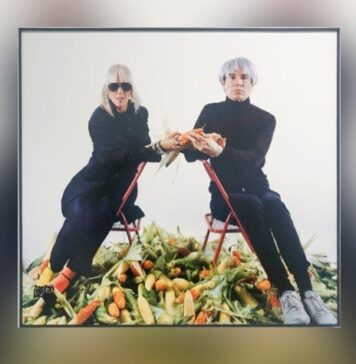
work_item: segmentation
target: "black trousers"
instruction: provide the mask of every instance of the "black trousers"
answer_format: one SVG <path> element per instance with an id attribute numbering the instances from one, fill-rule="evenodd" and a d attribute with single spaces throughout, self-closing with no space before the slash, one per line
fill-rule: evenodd
<path id="1" fill-rule="evenodd" d="M 92 260 L 97 250 L 108 234 L 117 218 L 116 213 L 123 196 L 126 190 L 123 186 L 117 186 L 106 193 L 100 192 L 92 192 L 83 194 L 72 200 L 66 207 L 66 218 L 59 233 L 50 257 L 51 269 L 55 272 L 60 271 L 66 263 L 71 269 L 80 274 L 87 276 L 91 274 L 91 270 Z M 125 206 L 131 218 L 129 221 L 143 216 L 142 212 L 138 207 L 133 205 L 137 195 L 137 189 L 133 191 Z M 132 216 L 132 210 L 137 216 Z M 123 212 L 127 215 L 124 207 Z"/>
<path id="2" fill-rule="evenodd" d="M 287 272 L 282 262 L 281 258 L 283 259 L 288 269 L 294 276 L 300 292 L 304 292 L 311 289 L 311 285 L 308 273 L 309 262 L 307 260 L 289 212 L 285 205 L 282 201 L 279 194 L 269 189 L 266 189 L 257 196 L 243 192 L 241 193 L 232 193 L 228 194 L 231 203 L 246 231 L 266 273 L 271 281 L 278 288 L 280 295 L 284 290 L 294 289 L 289 281 Z M 225 220 L 230 211 L 226 203 L 220 196 L 213 194 L 210 206 L 213 216 L 220 220 Z"/>

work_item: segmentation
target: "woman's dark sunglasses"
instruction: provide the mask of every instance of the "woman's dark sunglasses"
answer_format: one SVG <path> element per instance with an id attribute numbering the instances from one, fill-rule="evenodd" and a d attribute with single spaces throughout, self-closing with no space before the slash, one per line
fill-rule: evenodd
<path id="1" fill-rule="evenodd" d="M 122 82 L 124 83 L 110 83 L 108 86 L 109 90 L 115 92 L 121 87 L 122 90 L 126 92 L 132 90 L 132 86 L 131 84 L 127 82 Z"/>

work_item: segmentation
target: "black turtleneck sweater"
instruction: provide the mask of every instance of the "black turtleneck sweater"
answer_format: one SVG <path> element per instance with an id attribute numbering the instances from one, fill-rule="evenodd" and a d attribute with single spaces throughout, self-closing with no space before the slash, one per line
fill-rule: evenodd
<path id="1" fill-rule="evenodd" d="M 242 102 L 233 101 L 227 98 L 224 102 L 214 103 L 209 104 L 204 107 L 194 127 L 199 128 L 203 127 L 206 133 L 217 132 L 227 139 L 227 144 L 220 156 L 211 159 L 212 166 L 219 177 L 225 189 L 228 193 L 245 191 L 254 194 L 259 195 L 264 189 L 269 187 L 266 175 L 261 171 L 265 163 L 265 157 L 271 143 L 276 123 L 274 116 L 267 112 L 251 104 L 249 99 Z M 198 159 L 208 159 L 207 155 L 193 150 L 189 150 L 184 152 L 186 158 L 189 163 Z M 213 194 L 219 194 L 214 184 L 210 184 L 210 190 Z"/>
<path id="2" fill-rule="evenodd" d="M 141 106 L 136 112 L 132 103 L 129 103 L 127 111 L 122 113 L 117 112 L 115 107 L 111 102 L 111 107 L 114 117 L 109 114 L 101 107 L 96 108 L 89 121 L 89 131 L 93 144 L 93 150 L 92 155 L 87 165 L 74 176 L 65 190 L 62 199 L 62 212 L 66 217 L 66 205 L 75 198 L 81 194 L 89 192 L 98 195 L 110 194 L 115 189 L 122 187 L 124 193 L 135 174 L 138 164 L 143 161 L 149 161 L 156 162 L 160 161 L 161 156 L 150 148 L 145 148 L 150 142 L 149 131 L 147 123 L 148 115 L 147 109 Z"/>

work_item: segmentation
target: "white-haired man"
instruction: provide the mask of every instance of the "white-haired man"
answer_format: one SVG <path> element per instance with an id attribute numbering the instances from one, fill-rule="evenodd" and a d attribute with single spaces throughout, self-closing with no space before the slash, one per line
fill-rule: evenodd
<path id="1" fill-rule="evenodd" d="M 251 61 L 241 57 L 226 61 L 220 69 L 218 78 L 226 94 L 226 101 L 205 105 L 197 121 L 194 128 L 204 127 L 205 134 L 216 132 L 226 139 L 226 146 L 222 147 L 207 135 L 199 137 L 193 135 L 189 136 L 195 149 L 183 151 L 188 162 L 211 157 L 211 163 L 228 194 L 230 200 L 249 236 L 256 252 L 270 280 L 278 290 L 282 307 L 284 324 L 304 325 L 310 323 L 310 318 L 315 323 L 325 325 L 335 325 L 337 321 L 324 304 L 319 295 L 313 291 L 308 273 L 309 262 L 307 260 L 289 212 L 278 193 L 271 190 L 266 176 L 262 170 L 267 152 L 271 143 L 276 124 L 274 116 L 250 103 L 250 94 L 257 81 L 257 74 Z M 210 205 L 213 217 L 224 221 L 229 213 L 228 207 L 220 195 L 215 185 L 211 183 L 209 189 L 212 195 Z M 286 269 L 282 262 L 281 256 L 289 271 L 293 274 L 300 294 L 298 294 L 289 280 Z"/>

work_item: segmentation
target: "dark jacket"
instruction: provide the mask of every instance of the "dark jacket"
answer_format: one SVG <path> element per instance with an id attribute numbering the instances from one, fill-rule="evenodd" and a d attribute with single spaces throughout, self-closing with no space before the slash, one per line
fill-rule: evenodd
<path id="1" fill-rule="evenodd" d="M 236 193 L 244 191 L 253 194 L 259 195 L 261 191 L 269 187 L 266 175 L 263 173 L 262 168 L 265 163 L 265 157 L 271 143 L 276 123 L 274 116 L 267 112 L 251 104 L 249 98 L 243 102 L 236 102 L 226 98 L 225 102 L 214 103 L 205 105 L 194 127 L 199 128 L 203 127 L 206 133 L 217 132 L 227 139 L 227 144 L 220 156 L 211 159 L 211 164 L 221 181 L 225 189 L 229 193 Z M 193 150 L 189 150 L 184 152 L 187 161 L 191 162 L 200 159 L 208 159 L 207 155 Z M 211 183 L 209 189 L 213 196 L 219 193 L 215 185 Z"/>
<path id="2" fill-rule="evenodd" d="M 111 106 L 115 117 L 110 116 L 102 107 L 98 107 L 93 113 L 89 121 L 89 131 L 93 144 L 93 150 L 92 155 L 87 165 L 76 174 L 65 189 L 62 199 L 62 211 L 64 216 L 66 216 L 67 205 L 74 199 L 83 194 L 88 194 L 98 197 L 113 194 L 119 190 L 123 195 L 135 174 L 138 164 L 143 161 L 150 161 L 155 162 L 160 161 L 161 156 L 150 148 L 145 148 L 146 145 L 150 144 L 149 129 L 147 124 L 148 112 L 146 108 L 140 107 L 136 113 L 131 102 L 126 112 L 122 113 L 117 112 L 112 103 Z M 132 192 L 134 197 L 137 193 L 137 186 L 136 191 Z M 130 203 L 133 204 L 132 198 Z"/>

